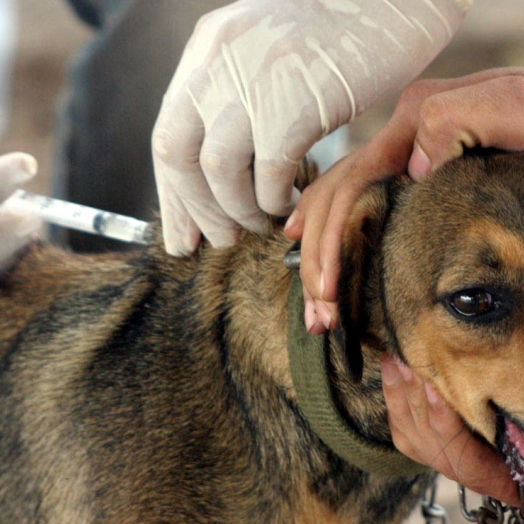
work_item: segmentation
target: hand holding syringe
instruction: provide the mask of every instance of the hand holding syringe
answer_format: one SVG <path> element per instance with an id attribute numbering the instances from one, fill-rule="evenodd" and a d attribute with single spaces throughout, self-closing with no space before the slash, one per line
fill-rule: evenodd
<path id="1" fill-rule="evenodd" d="M 51 224 L 96 234 L 126 242 L 135 242 L 141 244 L 147 244 L 152 235 L 152 228 L 148 223 L 129 217 L 93 208 L 27 192 L 18 187 L 34 177 L 38 169 L 38 164 L 32 156 L 25 153 L 16 152 L 0 155 L 0 213 L 40 219 Z M 11 236 L 17 236 L 13 230 Z"/>

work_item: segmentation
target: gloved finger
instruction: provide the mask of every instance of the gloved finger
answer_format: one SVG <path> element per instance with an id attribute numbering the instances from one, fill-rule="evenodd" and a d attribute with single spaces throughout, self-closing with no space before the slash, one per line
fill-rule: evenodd
<path id="1" fill-rule="evenodd" d="M 176 256 L 187 255 L 195 251 L 201 241 L 201 231 L 193 220 L 183 204 L 182 201 L 175 192 L 169 191 L 169 183 L 166 181 L 159 190 L 160 209 L 162 225 L 162 229 L 166 252 L 171 255 Z M 163 171 L 157 162 L 157 171 Z"/>
<path id="2" fill-rule="evenodd" d="M 188 187 L 181 189 L 178 183 L 174 189 L 171 185 L 176 176 L 169 167 L 157 161 L 156 168 L 160 174 L 164 173 L 159 191 L 164 238 L 167 252 L 174 255 L 186 255 L 196 250 L 202 235 L 211 240 L 214 247 L 226 247 L 235 243 L 238 235 L 238 225 L 225 214 L 218 204 L 205 180 L 203 173 L 199 169 L 194 172 Z"/>
<path id="3" fill-rule="evenodd" d="M 305 85 L 302 78 L 289 79 L 271 87 L 279 96 L 279 106 L 267 96 L 262 98 L 267 107 L 259 108 L 260 117 L 253 121 L 253 134 L 255 146 L 255 161 L 254 168 L 255 186 L 258 204 L 265 212 L 279 216 L 289 216 L 300 198 L 300 192 L 293 186 L 298 170 L 298 164 L 316 142 L 336 127 L 324 127 L 317 106 L 317 100 L 309 85 Z M 289 73 L 277 70 L 272 72 L 275 77 L 281 74 L 282 78 L 291 77 Z M 289 58 L 280 65 L 293 69 L 293 62 Z M 286 84 L 293 85 L 292 90 Z"/>
<path id="4" fill-rule="evenodd" d="M 0 204 L 0 271 L 9 266 L 17 252 L 30 241 L 31 237 L 41 226 L 41 221 L 33 216 L 23 213 L 22 214 L 3 210 Z M 18 188 L 36 175 L 38 167 L 35 158 L 28 154 L 20 152 L 14 152 L 0 156 L 0 201 L 5 200 Z"/>
<path id="5" fill-rule="evenodd" d="M 218 115 L 207 133 L 201 150 L 200 161 L 206 178 L 214 196 L 226 215 L 245 228 L 262 233 L 267 231 L 267 218 L 257 203 L 252 172 L 253 166 L 253 146 L 250 121 L 243 107 L 234 106 Z M 209 239 L 213 244 L 214 238 Z"/>
<path id="6" fill-rule="evenodd" d="M 215 248 L 224 248 L 229 247 L 237 241 L 240 229 L 237 223 L 229 218 L 223 211 L 214 198 L 208 185 L 207 190 L 197 195 L 193 194 L 189 197 L 184 198 L 184 205 L 192 217 L 194 217 L 195 222 L 205 236 Z M 208 196 L 202 197 L 206 192 Z"/>
<path id="7" fill-rule="evenodd" d="M 298 161 L 286 157 L 278 159 L 268 160 L 259 159 L 255 156 L 255 186 L 257 202 L 261 209 L 267 213 L 272 215 L 284 217 L 290 215 L 300 198 L 300 191 L 293 185 L 298 172 Z"/>
<path id="8" fill-rule="evenodd" d="M 200 152 L 204 138 L 204 124 L 189 92 L 185 92 L 178 97 L 166 96 L 153 133 L 153 159 L 162 220 L 166 251 L 173 255 L 189 254 L 197 248 L 201 238 L 201 232 L 210 238 L 215 246 L 227 245 L 233 243 L 238 233 L 238 228 L 235 222 L 225 215 L 213 195 L 200 165 Z"/>
<path id="9" fill-rule="evenodd" d="M 38 164 L 34 157 L 28 154 L 20 152 L 13 152 L 0 156 L 0 202 L 4 200 L 19 187 L 30 180 L 36 175 L 38 168 Z"/>
<path id="10" fill-rule="evenodd" d="M 237 44 L 230 47 L 224 46 L 221 58 L 216 60 L 209 74 L 213 84 L 220 85 L 222 93 L 232 93 L 227 97 L 221 97 L 213 90 L 200 91 L 198 82 L 191 84 L 199 111 L 205 123 L 206 137 L 200 161 L 210 160 L 210 152 L 219 160 L 218 165 L 204 164 L 203 169 L 218 201 L 227 214 L 250 229 L 259 230 L 266 227 L 262 212 L 284 217 L 290 214 L 299 197 L 299 192 L 293 185 L 298 170 L 298 162 L 307 152 L 314 140 L 303 141 L 302 135 L 307 134 L 307 126 L 302 126 L 300 134 L 286 142 L 300 142 L 299 150 L 290 152 L 293 156 L 279 153 L 274 147 L 281 148 L 286 139 L 281 136 L 287 128 L 283 127 L 283 122 L 272 120 L 270 126 L 261 106 L 268 103 L 267 98 L 285 98 L 286 94 L 276 86 L 269 97 L 256 81 L 256 91 L 261 88 L 260 98 L 255 101 L 244 90 L 250 91 L 248 79 L 254 75 L 252 61 L 247 64 L 238 55 L 243 51 Z M 286 107 L 286 102 L 282 99 L 282 110 Z M 254 175 L 254 194 L 251 187 Z M 286 113 L 286 119 L 294 116 Z M 204 79 L 200 78 L 199 82 L 205 84 Z M 258 145 L 254 151 L 254 141 Z M 258 130 L 259 136 L 253 135 Z"/>

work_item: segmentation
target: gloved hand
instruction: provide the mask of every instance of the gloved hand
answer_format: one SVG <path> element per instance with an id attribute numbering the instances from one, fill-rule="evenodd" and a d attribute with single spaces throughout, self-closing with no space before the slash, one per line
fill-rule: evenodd
<path id="1" fill-rule="evenodd" d="M 217 248 L 234 242 L 240 225 L 256 231 L 265 230 L 265 213 L 285 216 L 291 212 L 299 196 L 293 185 L 298 162 L 316 141 L 351 119 L 389 92 L 399 89 L 415 77 L 450 40 L 472 0 L 268 0 L 241 0 L 201 18 L 185 51 L 178 69 L 165 96 L 153 135 L 153 153 L 166 247 L 171 255 L 192 252 L 199 243 L 201 231 Z"/>
<path id="2" fill-rule="evenodd" d="M 41 221 L 30 215 L 16 213 L 2 209 L 1 203 L 11 195 L 15 190 L 35 176 L 37 169 L 37 161 L 31 156 L 24 153 L 15 152 L 0 156 L 0 270 L 5 269 L 19 250 L 28 243 L 32 234 L 41 226 Z"/>

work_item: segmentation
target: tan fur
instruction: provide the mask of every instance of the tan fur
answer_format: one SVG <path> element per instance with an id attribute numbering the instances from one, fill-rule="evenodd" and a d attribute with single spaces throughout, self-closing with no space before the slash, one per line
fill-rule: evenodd
<path id="1" fill-rule="evenodd" d="M 393 220 L 395 231 L 387 242 L 386 252 L 396 257 L 395 268 L 390 267 L 392 288 L 387 294 L 391 297 L 391 318 L 403 357 L 418 373 L 431 382 L 472 428 L 492 444 L 496 446 L 497 418 L 494 404 L 520 421 L 524 421 L 524 399 L 517 386 L 524 371 L 524 311 L 520 302 L 524 288 L 524 230 L 521 186 L 524 169 L 523 154 L 500 154 L 493 157 L 476 157 L 450 165 L 439 175 L 417 188 L 405 199 L 401 198 L 401 209 Z M 475 288 L 502 289 L 511 297 L 508 315 L 487 324 L 462 322 L 449 313 L 438 299 L 455 290 Z M 418 193 L 433 194 L 432 202 L 428 198 L 425 209 L 418 203 Z"/>

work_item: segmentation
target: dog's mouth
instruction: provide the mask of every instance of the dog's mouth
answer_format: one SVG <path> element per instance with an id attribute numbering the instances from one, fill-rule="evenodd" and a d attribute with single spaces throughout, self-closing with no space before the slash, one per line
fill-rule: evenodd
<path id="1" fill-rule="evenodd" d="M 524 487 L 524 428 L 522 422 L 517 421 L 511 417 L 501 409 L 497 407 L 497 434 L 496 443 L 499 450 L 505 458 L 506 463 L 510 469 L 513 480 Z"/>

